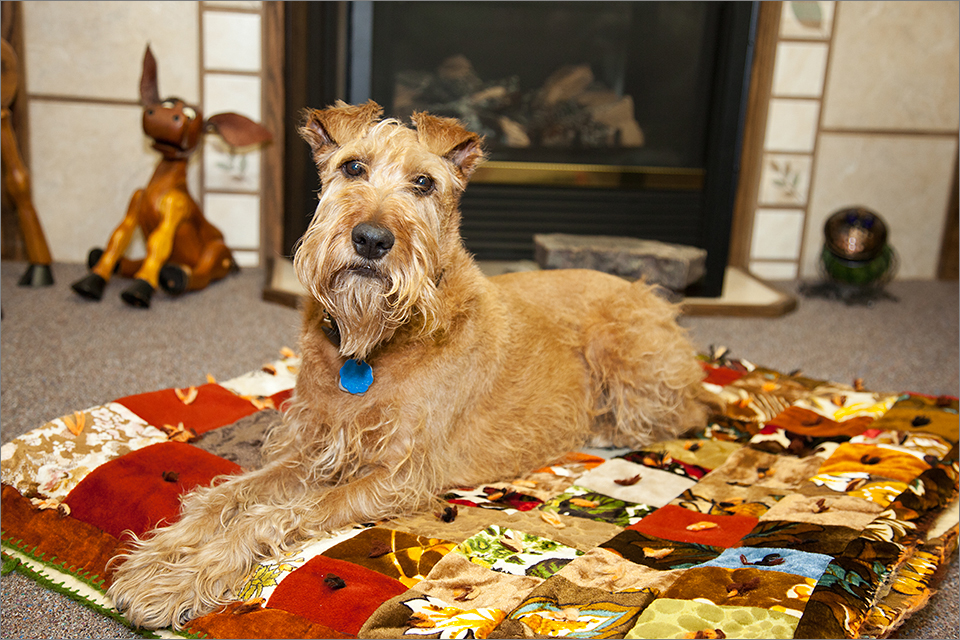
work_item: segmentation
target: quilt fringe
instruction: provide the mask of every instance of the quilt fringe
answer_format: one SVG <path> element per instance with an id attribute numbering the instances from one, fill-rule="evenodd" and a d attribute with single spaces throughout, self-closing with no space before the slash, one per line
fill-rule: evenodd
<path id="1" fill-rule="evenodd" d="M 5 539 L 0 541 L 3 570 L 3 576 L 16 571 L 49 590 L 62 594 L 83 605 L 122 624 L 144 638 L 184 638 L 197 639 L 205 637 L 187 632 L 180 633 L 169 630 L 160 630 L 154 631 L 132 627 L 123 615 L 116 610 L 103 592 L 102 585 L 103 579 L 94 582 L 85 576 L 64 571 L 64 565 L 58 565 L 34 554 L 36 547 L 32 550 L 27 550 L 21 540 L 18 544 Z"/>
<path id="2" fill-rule="evenodd" d="M 902 557 L 885 581 L 877 591 L 877 596 L 873 605 L 865 614 L 861 628 L 861 637 L 865 634 L 877 638 L 887 638 L 911 617 L 925 607 L 931 597 L 935 594 L 948 564 L 947 560 L 957 549 L 960 525 L 955 525 L 940 536 L 915 547 Z M 909 574 L 912 569 L 911 561 L 924 562 L 918 555 L 922 554 L 932 557 L 936 564 L 934 571 L 926 575 L 917 574 L 913 578 Z M 923 586 L 913 594 L 901 593 L 896 588 L 901 581 Z M 900 600 L 900 605 L 894 604 L 895 600 Z"/>

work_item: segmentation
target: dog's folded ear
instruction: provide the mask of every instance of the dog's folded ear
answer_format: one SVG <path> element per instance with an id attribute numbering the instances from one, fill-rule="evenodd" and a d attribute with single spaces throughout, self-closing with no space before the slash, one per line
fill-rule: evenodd
<path id="1" fill-rule="evenodd" d="M 304 121 L 298 132 L 311 147 L 315 163 L 320 167 L 339 145 L 364 136 L 383 113 L 382 107 L 370 99 L 366 104 L 353 106 L 338 100 L 334 106 L 321 110 L 305 110 Z"/>
<path id="2" fill-rule="evenodd" d="M 468 130 L 456 119 L 435 116 L 422 112 L 412 114 L 412 120 L 416 128 L 419 141 L 434 153 L 452 162 L 460 171 L 464 179 L 468 179 L 475 169 L 485 157 L 482 144 L 484 139 L 479 135 Z"/>

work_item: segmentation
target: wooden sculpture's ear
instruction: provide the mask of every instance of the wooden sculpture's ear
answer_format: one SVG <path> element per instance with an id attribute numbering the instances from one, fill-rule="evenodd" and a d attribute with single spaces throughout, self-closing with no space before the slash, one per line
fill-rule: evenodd
<path id="1" fill-rule="evenodd" d="M 148 43 L 144 56 L 142 66 L 142 72 L 140 82 L 140 88 L 141 106 L 158 105 L 161 101 L 159 93 L 157 73 L 157 64 Z"/>
<path id="2" fill-rule="evenodd" d="M 243 115 L 227 112 L 209 117 L 206 122 L 207 126 L 215 131 L 232 147 L 244 147 L 256 144 L 262 144 L 272 140 L 272 135 L 267 129 Z"/>
<path id="3" fill-rule="evenodd" d="M 448 160 L 458 169 L 465 180 L 469 179 L 475 169 L 484 160 L 483 137 L 467 129 L 456 119 L 435 116 L 422 112 L 412 114 L 412 120 L 416 128 L 419 141 L 432 152 Z"/>
<path id="4" fill-rule="evenodd" d="M 352 140 L 365 136 L 373 125 L 378 121 L 383 112 L 382 107 L 371 100 L 364 104 L 355 106 L 338 101 L 331 107 L 321 110 L 311 109 L 305 111 L 303 123 L 298 129 L 299 133 L 312 149 L 314 160 L 318 167 L 323 165 L 336 148 Z"/>

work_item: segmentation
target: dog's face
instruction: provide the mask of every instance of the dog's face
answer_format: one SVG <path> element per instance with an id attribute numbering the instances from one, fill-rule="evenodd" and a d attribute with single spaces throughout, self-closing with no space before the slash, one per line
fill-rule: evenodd
<path id="1" fill-rule="evenodd" d="M 294 260 L 299 280 L 337 322 L 341 335 L 340 353 L 362 359 L 404 324 L 414 320 L 430 331 L 437 302 L 437 288 L 451 253 L 459 248 L 459 198 L 473 170 L 482 158 L 481 139 L 453 120 L 415 113 L 413 129 L 393 120 L 380 120 L 381 108 L 372 102 L 357 107 L 339 103 L 330 109 L 310 111 L 300 132 L 311 146 L 321 179 L 321 196 L 314 218 L 302 239 Z"/>

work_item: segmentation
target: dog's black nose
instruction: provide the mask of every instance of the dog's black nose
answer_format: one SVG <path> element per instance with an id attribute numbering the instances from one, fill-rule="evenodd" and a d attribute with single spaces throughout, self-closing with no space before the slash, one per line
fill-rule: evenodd
<path id="1" fill-rule="evenodd" d="M 380 259 L 392 249 L 395 239 L 393 233 L 388 229 L 382 226 L 373 225 L 366 223 L 361 223 L 353 228 L 351 237 L 355 250 L 360 256 L 372 260 Z"/>

